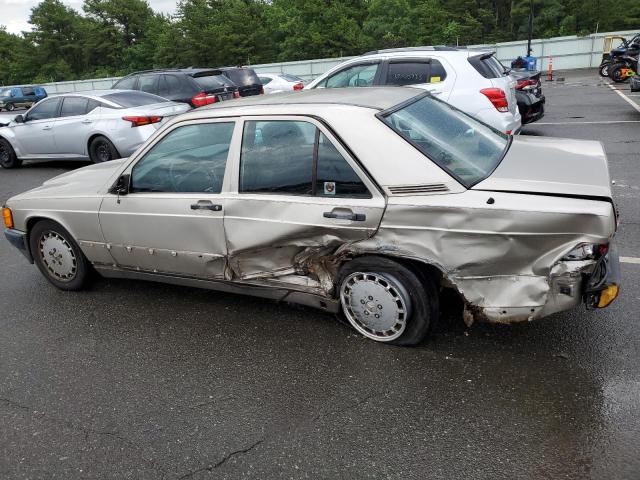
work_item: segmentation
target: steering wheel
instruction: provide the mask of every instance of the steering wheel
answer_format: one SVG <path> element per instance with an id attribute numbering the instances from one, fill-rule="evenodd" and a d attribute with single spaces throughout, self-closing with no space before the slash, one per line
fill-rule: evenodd
<path id="1" fill-rule="evenodd" d="M 196 166 L 192 168 L 185 174 L 180 174 L 174 171 L 178 160 L 176 159 L 171 162 L 169 169 L 169 180 L 173 188 L 174 192 L 181 192 L 185 191 L 182 187 L 185 182 L 189 179 L 195 177 L 205 176 L 207 179 L 208 186 L 206 191 L 212 191 L 214 186 L 218 184 L 219 176 L 213 171 L 208 169 L 200 163 L 194 162 Z M 179 161 L 188 160 L 197 160 L 198 157 L 190 155 L 180 157 Z"/>

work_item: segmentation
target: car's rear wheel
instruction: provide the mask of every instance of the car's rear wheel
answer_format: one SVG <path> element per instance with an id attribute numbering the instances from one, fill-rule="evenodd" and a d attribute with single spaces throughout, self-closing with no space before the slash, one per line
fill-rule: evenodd
<path id="1" fill-rule="evenodd" d="M 0 165 L 4 168 L 9 169 L 19 167 L 23 162 L 17 158 L 14 150 L 11 145 L 7 140 L 0 138 Z"/>
<path id="2" fill-rule="evenodd" d="M 57 223 L 49 220 L 43 220 L 35 224 L 29 235 L 30 249 L 35 262 L 41 272 L 47 279 L 51 283 L 59 289 L 68 290 L 79 290 L 87 284 L 91 273 L 91 266 L 77 244 L 67 230 Z"/>
<path id="3" fill-rule="evenodd" d="M 7 111 L 13 111 L 15 109 L 15 105 L 13 104 L 8 104 L 6 107 Z"/>
<path id="4" fill-rule="evenodd" d="M 93 138 L 89 146 L 89 155 L 92 162 L 96 163 L 100 163 L 119 158 L 121 157 L 114 145 L 104 136 L 98 136 Z"/>
<path id="5" fill-rule="evenodd" d="M 421 342 L 428 333 L 431 323 L 436 320 L 438 312 L 438 296 L 433 280 L 427 277 L 421 278 L 410 269 L 392 260 L 378 257 L 360 257 L 345 264 L 339 273 L 338 290 L 343 312 L 352 327 L 366 337 L 376 341 L 400 345 L 415 345 Z"/>

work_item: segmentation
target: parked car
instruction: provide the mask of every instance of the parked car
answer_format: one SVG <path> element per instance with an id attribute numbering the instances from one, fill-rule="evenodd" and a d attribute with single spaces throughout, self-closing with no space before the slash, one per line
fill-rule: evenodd
<path id="1" fill-rule="evenodd" d="M 613 243 L 617 222 L 605 153 L 600 142 L 536 137 L 512 137 L 493 129 L 419 88 L 324 89 L 248 99 L 192 111 L 170 122 L 130 158 L 83 168 L 46 181 L 42 186 L 10 198 L 3 212 L 6 237 L 58 288 L 74 291 L 85 286 L 94 268 L 104 276 L 143 279 L 267 297 L 343 313 L 356 330 L 372 340 L 408 345 L 418 343 L 437 319 L 441 289 L 452 289 L 463 298 L 467 317 L 504 323 L 533 320 L 585 303 L 588 308 L 607 307 L 617 296 L 620 282 L 618 262 Z"/>
<path id="2" fill-rule="evenodd" d="M 19 167 L 24 160 L 43 159 L 89 159 L 96 163 L 129 156 L 152 134 L 171 118 L 190 109 L 189 105 L 167 101 L 163 98 L 142 92 L 105 90 L 60 95 L 43 100 L 23 115 L 19 115 L 6 126 L 0 128 L 0 166 L 7 168 Z"/>
<path id="3" fill-rule="evenodd" d="M 277 93 L 285 91 L 298 91 L 304 88 L 303 80 L 299 77 L 292 75 L 281 73 L 261 73 L 257 74 L 264 88 L 265 94 Z"/>
<path id="4" fill-rule="evenodd" d="M 304 89 L 331 88 L 353 86 L 359 87 L 385 85 L 412 86 L 428 90 L 434 95 L 504 133 L 513 134 L 519 132 L 521 125 L 521 118 L 518 110 L 515 91 L 516 82 L 508 76 L 508 72 L 491 53 L 452 47 L 418 47 L 374 51 L 346 61 L 331 69 L 307 85 Z"/>
<path id="5" fill-rule="evenodd" d="M 215 70 L 220 74 L 226 77 L 239 87 L 239 92 L 242 97 L 264 94 L 264 89 L 262 84 L 256 73 L 253 69 L 244 67 L 222 67 Z"/>
<path id="6" fill-rule="evenodd" d="M 521 121 L 523 125 L 532 123 L 538 120 L 544 116 L 544 108 L 546 100 L 542 92 L 542 86 L 540 80 L 540 71 L 530 71 L 523 69 L 511 69 L 510 74 L 516 81 L 515 90 L 518 108 L 521 116 Z"/>
<path id="7" fill-rule="evenodd" d="M 172 101 L 186 103 L 195 108 L 240 97 L 238 86 L 218 71 L 201 68 L 189 68 L 187 69 L 173 69 L 153 70 L 133 73 L 119 80 L 113 85 L 112 89 L 138 90 L 165 98 Z"/>
<path id="8" fill-rule="evenodd" d="M 47 92 L 43 87 L 35 86 L 27 86 L 23 87 L 15 87 L 3 89 L 0 89 L 0 110 L 5 109 L 8 111 L 12 111 L 17 108 L 26 108 L 30 107 L 41 100 L 47 97 Z"/>

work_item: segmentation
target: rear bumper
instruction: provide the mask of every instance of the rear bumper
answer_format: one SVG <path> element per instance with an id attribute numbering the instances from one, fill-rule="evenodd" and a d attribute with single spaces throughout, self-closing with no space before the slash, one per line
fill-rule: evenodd
<path id="1" fill-rule="evenodd" d="M 12 229 L 5 229 L 4 232 L 6 239 L 24 255 L 30 263 L 33 263 L 33 258 L 31 254 L 26 233 L 18 230 Z"/>
<path id="2" fill-rule="evenodd" d="M 543 94 L 537 98 L 534 94 L 518 94 L 518 108 L 521 115 L 523 125 L 532 123 L 538 120 L 544 116 L 544 108 L 546 100 Z"/>

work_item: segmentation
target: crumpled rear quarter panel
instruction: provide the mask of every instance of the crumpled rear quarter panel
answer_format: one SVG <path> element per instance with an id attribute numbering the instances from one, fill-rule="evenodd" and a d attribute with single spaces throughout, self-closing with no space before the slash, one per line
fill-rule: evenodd
<path id="1" fill-rule="evenodd" d="M 432 264 L 442 271 L 445 279 L 460 292 L 469 306 L 480 308 L 481 315 L 490 320 L 507 322 L 534 318 L 548 314 L 556 310 L 545 306 L 556 292 L 551 291 L 551 274 L 553 268 L 563 256 L 580 243 L 607 243 L 616 230 L 612 206 L 609 202 L 548 196 L 471 191 L 458 194 L 400 198 L 391 196 L 378 233 L 369 240 L 347 247 L 354 254 L 375 253 L 415 259 Z M 588 262 L 581 266 L 588 270 L 593 264 Z M 495 203 L 487 204 L 488 198 L 493 198 Z"/>

